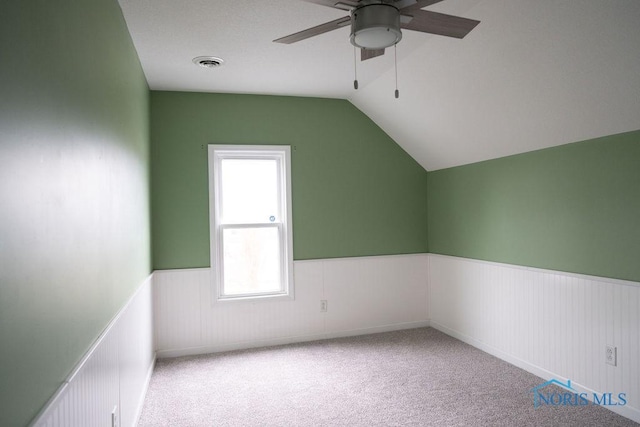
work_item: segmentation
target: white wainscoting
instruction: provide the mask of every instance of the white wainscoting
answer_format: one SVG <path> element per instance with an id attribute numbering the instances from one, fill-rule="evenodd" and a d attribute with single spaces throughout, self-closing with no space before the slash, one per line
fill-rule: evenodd
<path id="1" fill-rule="evenodd" d="M 557 378 L 561 380 L 570 379 L 575 388 L 588 393 L 597 392 L 626 393 L 628 402 L 625 406 L 609 407 L 613 411 L 640 423 L 640 283 L 451 257 L 430 254 L 429 259 L 429 296 L 431 326 L 546 379 Z M 618 367 L 605 364 L 605 345 L 617 345 Z"/>
<path id="2" fill-rule="evenodd" d="M 626 393 L 628 405 L 608 408 L 640 423 L 640 283 L 430 254 L 303 261 L 295 261 L 296 301 L 245 303 L 212 306 L 209 269 L 170 270 L 154 272 L 154 318 L 156 347 L 159 357 L 169 357 L 417 327 L 429 325 L 546 379 L 571 379 L 575 389 L 589 393 Z M 606 344 L 617 346 L 619 366 L 613 367 L 603 363 Z M 328 299 L 328 312 L 320 313 L 321 299 Z"/>
<path id="3" fill-rule="evenodd" d="M 212 305 L 210 269 L 163 270 L 154 272 L 154 309 L 155 338 L 158 357 L 170 357 L 311 340 L 428 326 L 427 281 L 427 254 L 418 254 L 300 261 L 294 261 L 295 301 L 239 302 Z M 320 300 L 328 300 L 328 312 L 320 312 Z"/>
<path id="4" fill-rule="evenodd" d="M 33 426 L 60 427 L 112 426 L 111 415 L 113 408 L 117 405 L 120 426 L 134 426 L 138 419 L 155 360 L 153 337 L 152 294 L 151 275 L 140 287 L 109 325 L 58 391 L 32 423 Z"/>

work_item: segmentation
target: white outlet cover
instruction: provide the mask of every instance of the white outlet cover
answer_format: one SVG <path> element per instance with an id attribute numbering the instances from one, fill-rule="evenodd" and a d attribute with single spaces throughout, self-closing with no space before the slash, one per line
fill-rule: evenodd
<path id="1" fill-rule="evenodd" d="M 613 366 L 617 366 L 617 348 L 614 346 L 607 345 L 606 347 L 605 354 L 605 359 L 606 363 Z"/>

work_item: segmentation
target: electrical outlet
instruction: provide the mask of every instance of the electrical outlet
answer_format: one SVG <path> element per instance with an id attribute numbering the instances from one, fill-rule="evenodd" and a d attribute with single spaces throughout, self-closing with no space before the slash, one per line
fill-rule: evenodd
<path id="1" fill-rule="evenodd" d="M 327 312 L 328 307 L 328 303 L 327 300 L 321 300 L 320 303 L 320 311 L 323 312 Z"/>
<path id="2" fill-rule="evenodd" d="M 118 408 L 116 404 L 113 409 L 111 415 L 112 427 L 120 427 L 120 423 L 118 413 Z"/>
<path id="3" fill-rule="evenodd" d="M 606 363 L 613 366 L 617 366 L 617 348 L 614 346 L 607 345 L 606 347 L 605 354 L 605 359 Z"/>

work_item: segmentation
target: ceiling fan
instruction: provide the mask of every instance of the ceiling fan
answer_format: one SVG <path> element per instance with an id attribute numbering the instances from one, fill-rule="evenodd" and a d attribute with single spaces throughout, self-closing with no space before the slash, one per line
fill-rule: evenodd
<path id="1" fill-rule="evenodd" d="M 386 48 L 397 44 L 402 38 L 401 29 L 404 29 L 457 38 L 463 38 L 478 25 L 480 21 L 424 10 L 422 8 L 438 3 L 443 0 L 303 0 L 308 2 L 343 10 L 349 11 L 350 15 L 274 40 L 278 43 L 290 44 L 340 28 L 351 25 L 350 41 L 353 45 L 361 49 L 361 60 L 367 60 L 384 54 Z"/>

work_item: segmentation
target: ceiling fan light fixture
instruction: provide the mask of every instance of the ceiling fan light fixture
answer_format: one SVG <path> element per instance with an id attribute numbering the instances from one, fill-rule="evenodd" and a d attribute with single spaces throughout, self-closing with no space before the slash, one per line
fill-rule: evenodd
<path id="1" fill-rule="evenodd" d="M 400 14 L 398 9 L 390 4 L 381 3 L 379 4 L 370 4 L 357 8 L 352 12 L 350 41 L 354 46 L 370 50 L 383 49 L 397 44 L 402 38 L 402 34 L 400 30 Z"/>

